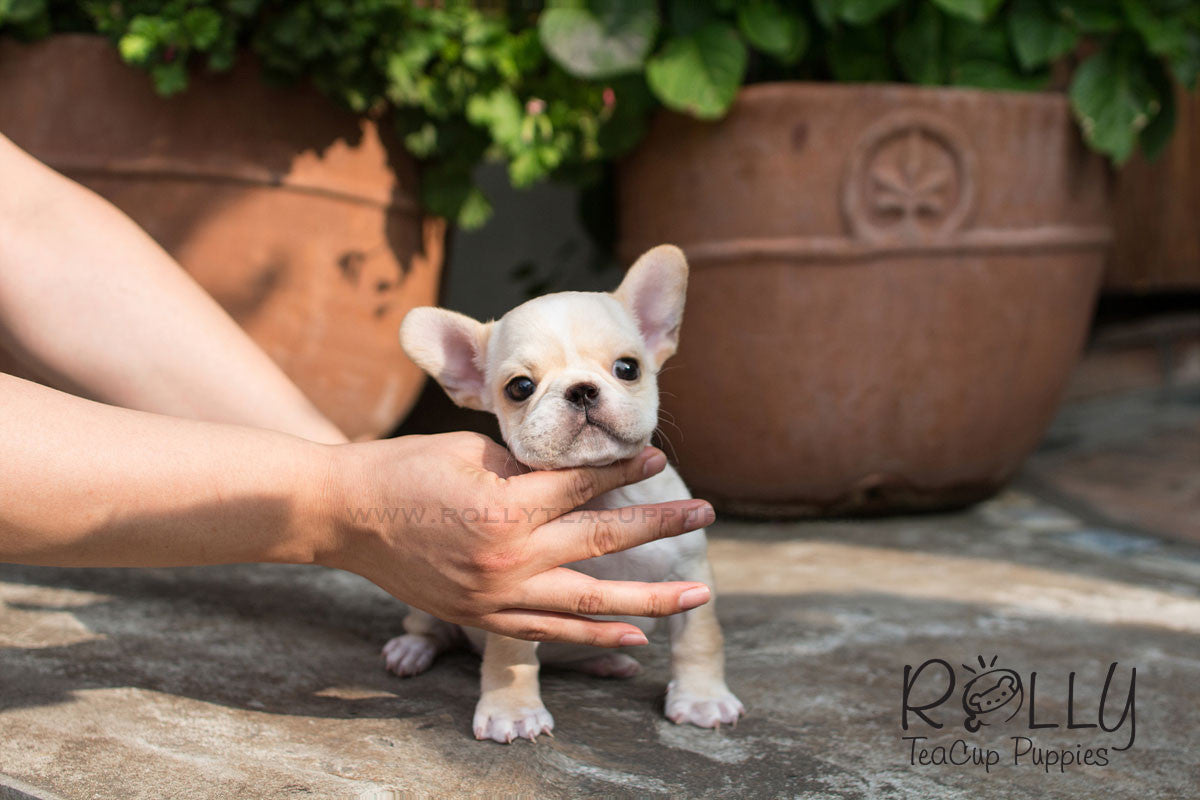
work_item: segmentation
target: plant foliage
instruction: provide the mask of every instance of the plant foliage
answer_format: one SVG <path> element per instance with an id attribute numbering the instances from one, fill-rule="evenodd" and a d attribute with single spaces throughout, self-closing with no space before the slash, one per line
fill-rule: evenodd
<path id="1" fill-rule="evenodd" d="M 762 80 L 896 81 L 1005 90 L 1032 90 L 1051 86 L 1052 77 L 1069 77 L 1069 100 L 1088 144 L 1120 164 L 1139 146 L 1151 157 L 1164 147 L 1174 127 L 1173 82 L 1194 88 L 1200 68 L 1200 0 L 615 0 L 569 0 L 548 3 L 405 0 L 81 0 L 0 0 L 0 31 L 30 40 L 59 31 L 93 32 L 109 37 L 125 61 L 146 71 L 163 96 L 185 90 L 191 69 L 227 70 L 242 51 L 254 52 L 271 78 L 309 81 L 357 113 L 394 116 L 405 146 L 424 166 L 422 188 L 425 207 L 471 228 L 485 222 L 491 208 L 471 177 L 483 160 L 503 161 L 516 187 L 554 176 L 587 181 L 640 140 L 648 115 L 659 105 L 706 120 L 724 116 L 744 82 Z"/>

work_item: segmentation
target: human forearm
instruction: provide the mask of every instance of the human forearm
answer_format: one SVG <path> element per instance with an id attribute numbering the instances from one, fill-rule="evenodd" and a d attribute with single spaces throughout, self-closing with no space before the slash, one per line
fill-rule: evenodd
<path id="1" fill-rule="evenodd" d="M 505 450 L 481 435 L 455 434 L 329 446 L 266 430 L 174 418 L 106 406 L 0 373 L 0 561 L 69 566 L 176 566 L 265 561 L 321 564 L 357 572 L 408 603 L 447 620 L 523 638 L 556 639 L 609 646 L 645 643 L 644 635 L 629 623 L 593 621 L 578 614 L 662 616 L 707 602 L 707 588 L 692 582 L 645 584 L 597 580 L 558 566 L 706 526 L 714 518 L 707 502 L 688 500 L 634 508 L 631 514 L 581 512 L 562 514 L 598 495 L 657 473 L 667 464 L 663 453 L 649 449 L 638 457 L 606 467 L 526 473 Z"/>
<path id="2" fill-rule="evenodd" d="M 169 415 L 267 428 L 331 444 L 346 439 L 310 402 L 272 361 L 228 316 L 146 233 L 107 201 L 38 163 L 0 134 L 0 334 L 0 346 L 15 355 L 30 373 L 58 388 L 107 403 Z"/>
<path id="3" fill-rule="evenodd" d="M 77 566 L 172 566 L 267 561 L 308 563 L 318 555 L 326 515 L 318 502 L 329 448 L 276 432 L 173 418 L 101 405 L 0 374 L 0 561 Z"/>

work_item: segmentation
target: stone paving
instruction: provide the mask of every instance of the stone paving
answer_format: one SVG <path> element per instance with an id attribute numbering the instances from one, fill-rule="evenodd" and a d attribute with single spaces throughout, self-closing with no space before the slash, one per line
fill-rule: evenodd
<path id="1" fill-rule="evenodd" d="M 1196 461 L 1155 459 L 1152 441 L 1195 441 L 1200 409 L 1186 394 L 1154 399 L 1154 426 L 1114 437 L 1109 419 L 1146 419 L 1145 397 L 1108 398 L 1104 415 L 1074 406 L 1065 413 L 1016 488 L 966 512 L 889 520 L 777 523 L 722 520 L 710 530 L 731 683 L 750 711 L 739 727 L 716 732 L 676 727 L 660 716 L 668 663 L 662 640 L 644 649 L 642 674 L 625 682 L 546 672 L 543 697 L 557 721 L 556 737 L 506 746 L 474 741 L 469 733 L 479 665 L 466 653 L 448 655 L 423 675 L 405 682 L 384 673 L 377 650 L 399 627 L 400 605 L 363 580 L 328 570 L 261 565 L 179 570 L 72 570 L 0 565 L 0 798 L 342 798 L 459 797 L 1129 798 L 1174 800 L 1196 794 L 1200 712 L 1200 547 L 1189 541 L 1200 497 L 1176 483 L 1197 480 Z M 936 730 L 913 711 L 901 729 L 905 669 L 941 658 L 910 679 L 909 707 L 924 707 Z M 997 712 L 968 714 L 963 698 L 996 701 Z M 1103 469 L 1079 465 L 1099 453 L 1113 461 Z M 938 706 L 950 669 L 955 690 Z"/>

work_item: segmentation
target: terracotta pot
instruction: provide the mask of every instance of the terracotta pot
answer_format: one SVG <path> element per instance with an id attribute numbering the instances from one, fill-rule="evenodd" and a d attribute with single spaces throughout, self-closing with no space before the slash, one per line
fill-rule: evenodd
<path id="1" fill-rule="evenodd" d="M 1186 91 L 1181 87 L 1176 89 L 1177 123 L 1172 141 L 1156 161 L 1148 162 L 1138 153 L 1118 174 L 1116 189 L 1116 242 L 1111 266 L 1106 277 L 1106 288 L 1117 291 L 1150 292 L 1155 291 L 1200 290 L 1200 166 L 1200 90 Z"/>
<path id="2" fill-rule="evenodd" d="M 744 89 L 728 117 L 712 125 L 669 114 L 656 119 L 646 142 L 621 168 L 619 190 L 622 250 L 629 257 L 656 243 L 673 242 L 685 249 L 693 269 L 680 351 L 662 376 L 668 439 L 693 490 L 731 510 L 778 515 L 886 512 L 959 506 L 986 497 L 1009 479 L 1043 434 L 1085 338 L 1110 238 L 1106 166 L 1082 148 L 1063 97 L 880 85 L 773 84 Z"/>
<path id="3" fill-rule="evenodd" d="M 422 219 L 418 207 L 416 166 L 376 124 L 339 110 L 331 101 L 306 88 L 269 88 L 248 61 L 226 76 L 196 74 L 187 93 L 165 100 L 154 93 L 147 76 L 121 63 L 110 43 L 96 36 L 56 36 L 34 46 L 0 43 L 0 131 L 38 158 L 111 200 L 141 225 L 211 293 L 335 423 L 353 437 L 386 434 L 400 421 L 415 398 L 424 378 L 399 348 L 397 330 L 403 315 L 414 306 L 436 302 L 442 259 L 443 223 Z"/>

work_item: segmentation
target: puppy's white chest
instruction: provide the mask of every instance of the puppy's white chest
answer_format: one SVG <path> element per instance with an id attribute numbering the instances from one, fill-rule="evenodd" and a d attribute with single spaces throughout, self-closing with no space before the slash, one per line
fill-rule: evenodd
<path id="1" fill-rule="evenodd" d="M 565 565 L 598 579 L 653 582 L 682 579 L 684 575 L 695 573 L 687 568 L 707 559 L 705 531 L 701 529 L 677 536 L 655 541 L 624 551 Z M 664 471 L 644 481 L 604 494 L 581 507 L 580 511 L 616 509 L 690 498 L 689 490 L 673 468 L 668 466 Z M 593 653 L 593 649 L 585 646 L 557 643 L 544 643 L 539 648 L 539 659 L 544 663 L 573 661 Z M 650 617 L 606 617 L 598 619 L 618 620 L 635 625 L 648 635 L 656 628 L 658 620 Z M 637 518 L 626 516 L 621 521 L 632 522 Z M 626 514 L 639 514 L 644 512 L 630 509 Z"/>
<path id="2" fill-rule="evenodd" d="M 703 529 L 678 536 L 655 541 L 624 551 L 570 564 L 571 568 L 600 579 L 646 581 L 654 582 L 675 579 L 680 566 L 706 556 L 706 543 Z M 631 507 L 691 498 L 690 494 L 685 484 L 669 464 L 664 471 L 648 479 L 604 494 L 581 507 L 581 512 L 620 509 L 618 519 L 624 523 L 634 523 L 645 510 Z"/>

